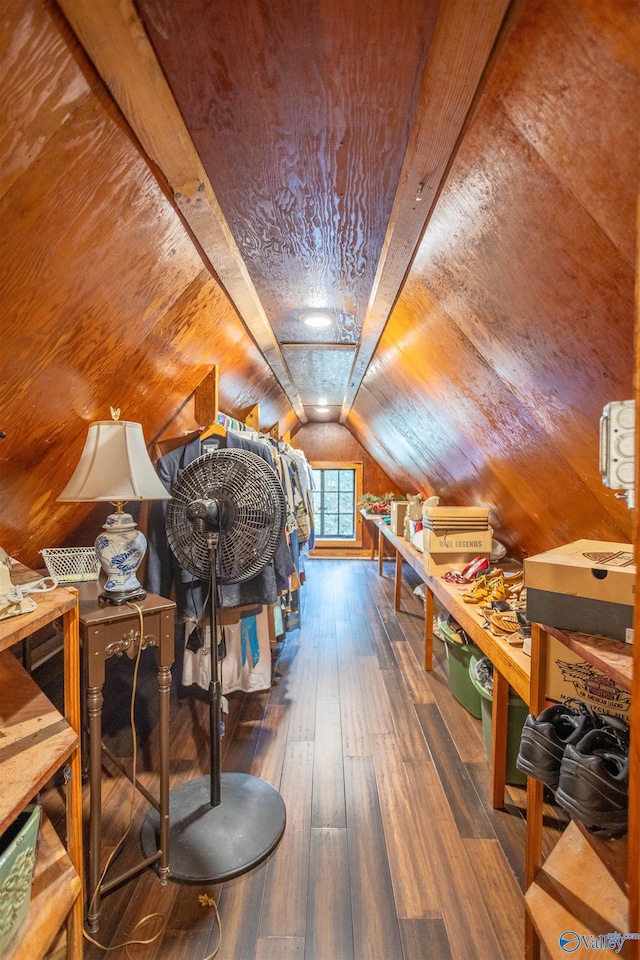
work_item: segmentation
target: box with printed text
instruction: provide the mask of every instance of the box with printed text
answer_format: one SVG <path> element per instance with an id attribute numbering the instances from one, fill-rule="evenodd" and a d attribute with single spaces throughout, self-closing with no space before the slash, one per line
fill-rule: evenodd
<path id="1" fill-rule="evenodd" d="M 635 566 L 632 544 L 625 543 L 585 540 L 579 540 L 523 560 L 527 603 L 526 613 L 528 620 L 561 629 L 628 642 L 633 641 L 633 621 L 635 590 Z"/>

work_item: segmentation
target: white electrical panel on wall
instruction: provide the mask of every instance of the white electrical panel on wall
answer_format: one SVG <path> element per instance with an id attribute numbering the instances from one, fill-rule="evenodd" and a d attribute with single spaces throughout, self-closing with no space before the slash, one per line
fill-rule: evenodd
<path id="1" fill-rule="evenodd" d="M 600 471 L 603 484 L 611 489 L 625 491 L 618 496 L 626 498 L 629 508 L 634 507 L 635 469 L 635 400 L 612 401 L 604 407 L 600 423 Z"/>

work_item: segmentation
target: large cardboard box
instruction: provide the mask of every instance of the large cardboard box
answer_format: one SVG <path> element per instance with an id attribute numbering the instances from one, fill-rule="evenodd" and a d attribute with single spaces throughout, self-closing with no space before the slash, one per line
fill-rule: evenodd
<path id="1" fill-rule="evenodd" d="M 492 535 L 491 530 L 456 531 L 442 534 L 423 528 L 423 552 L 440 555 L 445 554 L 468 554 L 468 560 L 477 555 L 490 553 L 492 544 Z"/>
<path id="2" fill-rule="evenodd" d="M 629 642 L 633 642 L 633 619 L 635 592 L 635 568 L 632 545 L 626 543 L 580 540 L 524 560 L 524 578 L 527 591 L 527 618 L 532 621 L 567 630 Z"/>
<path id="3" fill-rule="evenodd" d="M 404 521 L 408 506 L 408 501 L 392 501 L 390 509 L 390 526 L 391 530 L 396 536 L 404 536 Z"/>

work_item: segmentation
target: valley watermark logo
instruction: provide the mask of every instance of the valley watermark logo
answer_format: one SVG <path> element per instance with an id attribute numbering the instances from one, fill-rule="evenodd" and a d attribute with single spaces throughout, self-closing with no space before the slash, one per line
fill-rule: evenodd
<path id="1" fill-rule="evenodd" d="M 559 945 L 562 950 L 569 954 L 575 953 L 581 946 L 591 950 L 613 950 L 618 954 L 627 940 L 640 940 L 640 933 L 623 933 L 615 932 L 605 933 L 598 936 L 590 935 L 580 935 L 574 931 L 567 930 L 559 938 Z"/>

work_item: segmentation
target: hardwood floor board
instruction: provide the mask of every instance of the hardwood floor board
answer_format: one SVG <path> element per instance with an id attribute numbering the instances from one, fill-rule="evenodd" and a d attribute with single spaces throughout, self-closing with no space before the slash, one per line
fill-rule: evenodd
<path id="1" fill-rule="evenodd" d="M 270 860 L 267 860 L 250 872 L 238 878 L 224 883 L 218 901 L 222 927 L 222 941 L 215 960 L 251 960 L 255 955 L 262 904 Z M 209 953 L 215 948 L 214 929 L 209 945 Z"/>
<path id="2" fill-rule="evenodd" d="M 385 621 L 379 609 L 377 615 L 369 621 L 369 630 L 374 651 L 381 669 L 392 667 L 396 667 L 397 663 L 391 642 L 392 635 L 394 640 L 404 642 L 404 637 L 396 623 L 394 632 L 391 620 Z"/>
<path id="3" fill-rule="evenodd" d="M 465 765 L 470 777 L 474 783 L 479 796 L 484 802 L 487 816 L 504 852 L 505 857 L 521 888 L 524 884 L 525 838 L 525 809 L 521 803 L 527 797 L 524 788 L 507 788 L 505 795 L 505 807 L 500 810 L 493 809 L 491 802 L 491 787 L 489 762 L 485 759 Z M 518 791 L 522 797 L 519 803 L 513 803 L 513 797 Z"/>
<path id="4" fill-rule="evenodd" d="M 314 744 L 295 741 L 288 741 L 281 784 L 281 794 L 285 803 L 287 820 L 283 837 L 269 862 L 259 933 L 260 937 L 304 936 L 306 922 L 312 790 Z"/>
<path id="5" fill-rule="evenodd" d="M 346 827 L 346 815 L 344 793 L 344 777 L 342 757 L 342 736 L 339 712 L 335 700 L 326 700 L 318 698 L 316 705 L 315 743 L 314 756 L 312 806 L 311 815 L 311 826 L 315 828 L 326 827 Z"/>
<path id="6" fill-rule="evenodd" d="M 358 658 L 360 680 L 366 712 L 368 728 L 370 736 L 392 733 L 394 729 L 392 710 L 377 659 L 373 656 Z"/>
<path id="7" fill-rule="evenodd" d="M 289 723 L 287 736 L 289 740 L 296 740 L 305 742 L 313 741 L 315 734 L 315 706 L 317 687 L 318 652 L 316 647 L 308 651 L 304 651 L 299 655 L 291 681 L 295 683 L 295 696 L 292 696 L 288 705 Z"/>
<path id="8" fill-rule="evenodd" d="M 468 773 L 464 764 L 456 752 L 451 736 L 436 705 L 432 704 L 417 704 L 415 708 L 423 730 L 434 764 L 442 783 L 449 807 L 462 837 L 493 838 L 494 834 L 482 802 Z"/>
<path id="9" fill-rule="evenodd" d="M 354 960 L 353 928 L 349 876 L 349 861 L 346 829 L 311 829 L 310 869 L 311 880 L 309 892 L 304 956 L 305 960 L 327 960 L 331 958 L 342 960 Z"/>
<path id="10" fill-rule="evenodd" d="M 508 958 L 524 956 L 524 911 L 520 886 L 506 859 L 498 841 L 490 840 L 467 840 L 465 843 L 469 860 L 478 882 L 488 913 L 491 918 L 497 938 L 501 945 L 504 956 Z"/>
<path id="11" fill-rule="evenodd" d="M 400 668 L 381 670 L 387 694 L 391 706 L 393 727 L 396 735 L 398 749 L 403 760 L 424 760 L 431 761 L 431 756 L 426 743 L 423 731 L 412 703 L 409 698 L 407 689 Z"/>
<path id="12" fill-rule="evenodd" d="M 416 810 L 416 817 L 430 860 L 433 871 L 438 880 L 437 895 L 454 960 L 515 960 L 503 952 L 486 909 L 477 881 L 448 803 L 448 799 L 433 764 L 406 764 L 405 768 Z"/>
<path id="13" fill-rule="evenodd" d="M 399 919 L 404 960 L 454 960 L 449 943 L 444 922 L 440 919 Z"/>
<path id="14" fill-rule="evenodd" d="M 289 719 L 289 715 L 286 707 L 280 704 L 268 705 L 262 724 L 250 773 L 261 778 L 275 788 L 279 789 L 286 750 Z"/>
<path id="15" fill-rule="evenodd" d="M 407 690 L 407 694 L 411 702 L 433 703 L 433 695 L 429 687 L 425 673 L 424 668 L 418 664 L 412 649 L 408 643 L 395 643 L 393 647 L 400 672 Z"/>
<path id="16" fill-rule="evenodd" d="M 464 762 L 478 762 L 486 759 L 481 720 L 472 716 L 453 696 L 447 679 L 446 684 L 439 684 L 435 698 L 438 708 L 456 748 L 457 753 Z"/>
<path id="17" fill-rule="evenodd" d="M 343 757 L 356 757 L 371 756 L 371 751 L 365 698 L 360 681 L 360 670 L 359 661 L 347 655 L 347 648 L 346 643 L 342 651 L 343 655 L 339 657 L 340 669 L 339 674 L 340 712 L 342 739 Z"/>
<path id="18" fill-rule="evenodd" d="M 335 700 L 334 709 L 336 708 L 339 697 L 339 686 L 337 644 L 337 629 L 335 623 L 332 636 L 325 635 L 320 639 L 318 651 L 317 684 L 318 696 L 325 700 Z"/>
<path id="19" fill-rule="evenodd" d="M 424 663 L 424 609 L 418 612 L 407 609 L 403 605 L 402 609 L 396 612 L 397 621 L 402 631 L 404 643 L 409 643 L 411 638 L 416 643 L 422 647 L 422 654 L 419 662 Z"/>
<path id="20" fill-rule="evenodd" d="M 372 737 L 373 762 L 389 865 L 392 880 L 397 917 L 402 918 L 432 918 L 441 916 L 436 892 L 437 883 L 431 867 L 428 851 L 423 843 L 407 781 L 397 738 L 391 735 Z"/>
<path id="21" fill-rule="evenodd" d="M 298 937 L 262 937 L 258 939 L 255 960 L 301 960 L 304 956 L 305 942 L 304 938 Z"/>
<path id="22" fill-rule="evenodd" d="M 277 661 L 273 675 L 270 699 L 271 704 L 278 703 L 283 704 L 290 701 L 292 689 L 295 685 L 295 672 L 298 658 L 302 655 L 303 645 L 299 640 L 290 640 L 289 636 L 283 645 Z"/>
<path id="23" fill-rule="evenodd" d="M 402 949 L 385 844 L 373 764 L 369 758 L 346 758 L 345 763 L 345 783 L 350 877 L 354 940 L 354 955 L 357 960 L 394 960 L 402 957 Z"/>

